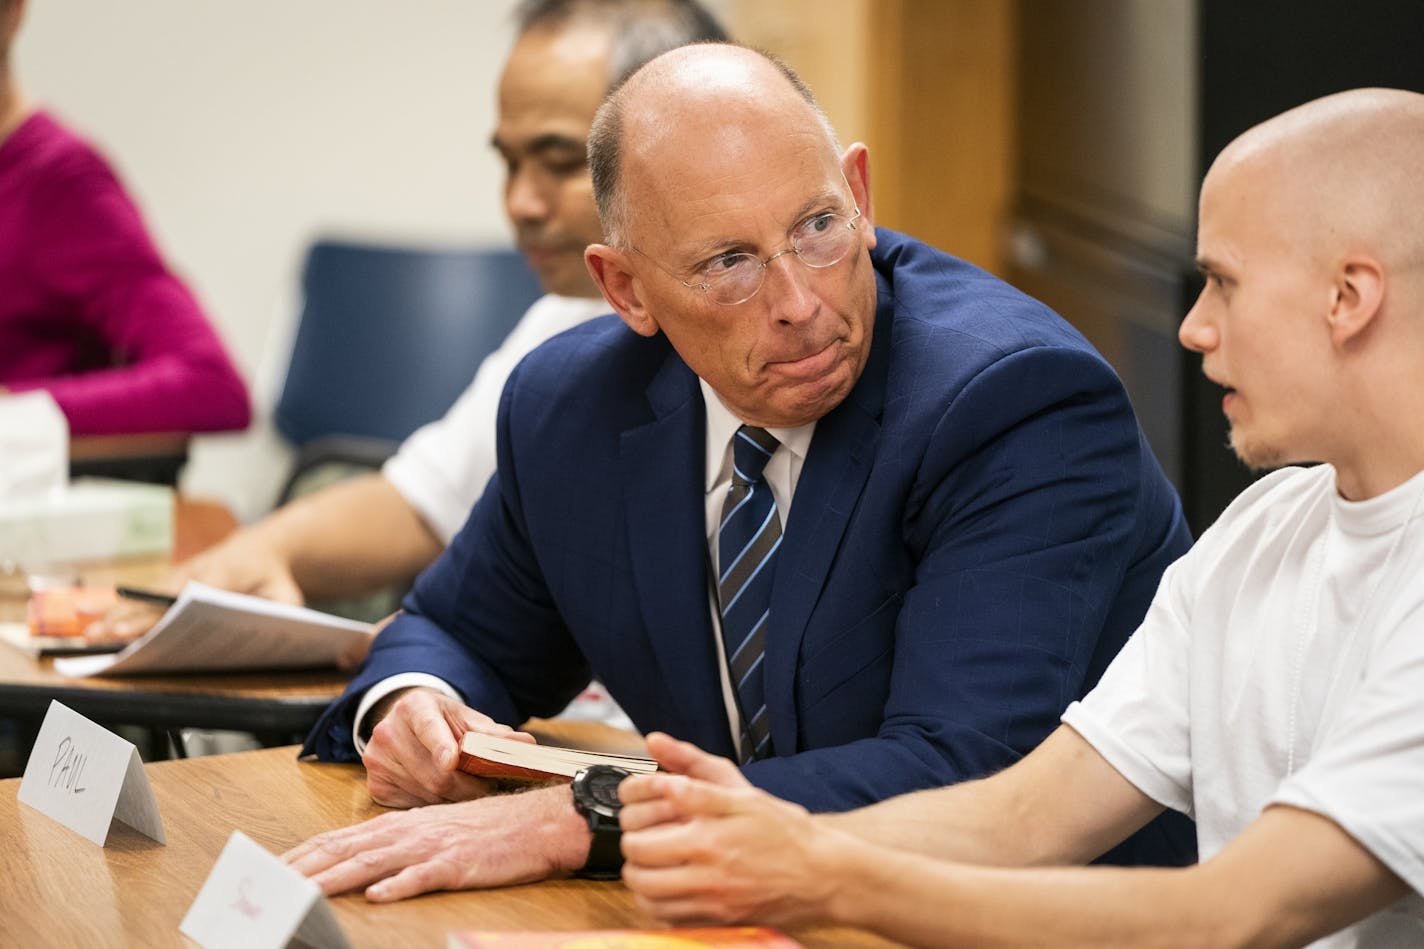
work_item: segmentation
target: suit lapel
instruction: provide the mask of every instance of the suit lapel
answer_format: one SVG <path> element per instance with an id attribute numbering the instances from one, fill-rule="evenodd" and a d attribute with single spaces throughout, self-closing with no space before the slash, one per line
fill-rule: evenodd
<path id="1" fill-rule="evenodd" d="M 628 526 L 632 572 L 645 627 L 664 682 L 680 697 L 676 711 L 684 718 L 688 731 L 680 736 L 716 753 L 732 755 L 709 613 L 704 493 L 705 415 L 695 375 L 672 350 L 646 392 L 655 420 L 622 432 L 619 461 Z"/>
<path id="2" fill-rule="evenodd" d="M 772 720 L 773 743 L 780 755 L 796 752 L 798 725 L 795 700 L 797 659 L 810 615 L 823 589 L 851 515 L 860 498 L 873 465 L 885 395 L 892 317 L 892 303 L 883 300 L 877 314 L 871 352 L 860 380 L 843 403 L 819 421 L 797 487 L 778 557 L 772 599 L 771 632 L 767 639 L 765 659 L 765 686 L 768 710 Z"/>

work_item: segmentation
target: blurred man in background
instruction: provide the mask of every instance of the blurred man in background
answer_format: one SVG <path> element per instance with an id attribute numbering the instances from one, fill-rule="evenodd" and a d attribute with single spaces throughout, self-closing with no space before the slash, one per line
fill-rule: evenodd
<path id="1" fill-rule="evenodd" d="M 414 433 L 379 473 L 351 478 L 297 499 L 176 569 L 166 585 L 176 590 L 188 579 L 292 603 L 357 595 L 393 583 L 406 583 L 440 554 L 464 521 L 495 467 L 494 426 L 497 406 L 506 376 L 526 353 L 550 337 L 609 310 L 583 263 L 583 248 L 602 239 L 584 148 L 594 114 L 608 87 L 622 75 L 663 51 L 692 42 L 726 39 L 721 26 L 694 0 L 527 0 L 516 9 L 517 38 L 502 73 L 498 93 L 498 123 L 491 142 L 506 163 L 505 206 L 519 246 L 548 293 L 530 308 L 502 346 L 483 362 L 471 384 L 445 416 Z M 157 618 L 153 610 L 127 603 L 89 630 L 91 638 L 131 638 L 144 632 Z"/>

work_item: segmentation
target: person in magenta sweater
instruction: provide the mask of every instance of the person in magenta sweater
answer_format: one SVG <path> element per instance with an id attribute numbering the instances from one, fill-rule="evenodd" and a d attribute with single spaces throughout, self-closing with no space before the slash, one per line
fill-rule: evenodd
<path id="1" fill-rule="evenodd" d="M 47 390 L 65 413 L 72 435 L 210 431 L 244 429 L 251 419 L 247 390 L 225 348 L 191 292 L 166 267 L 137 210 L 101 154 L 26 100 L 15 83 L 9 52 L 24 12 L 25 0 L 0 0 L 0 393 Z"/>

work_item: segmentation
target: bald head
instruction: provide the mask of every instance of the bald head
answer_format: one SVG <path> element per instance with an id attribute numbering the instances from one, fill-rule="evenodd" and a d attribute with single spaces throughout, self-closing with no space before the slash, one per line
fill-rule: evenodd
<path id="1" fill-rule="evenodd" d="M 663 54 L 629 76 L 600 108 L 589 139 L 589 158 L 595 194 L 606 238 L 612 245 L 624 242 L 629 214 L 629 190 L 650 184 L 641 171 L 653 167 L 673 174 L 658 176 L 664 180 L 705 180 L 718 177 L 717 166 L 734 164 L 763 145 L 767 133 L 815 138 L 818 149 L 833 160 L 840 153 L 834 132 L 811 92 L 788 66 L 766 55 L 734 45 L 717 43 L 688 46 Z"/>
<path id="2" fill-rule="evenodd" d="M 1349 499 L 1372 497 L 1424 469 L 1424 444 L 1417 406 L 1424 406 L 1424 103 L 1424 95 L 1365 88 L 1316 100 L 1261 124 L 1231 143 L 1212 166 L 1202 187 L 1197 246 L 1206 286 L 1178 332 L 1184 346 L 1203 355 L 1203 373 L 1229 391 L 1222 405 L 1231 425 L 1231 446 L 1247 464 L 1263 469 L 1300 461 L 1328 461 L 1336 467 L 1338 490 Z"/>
<path id="3" fill-rule="evenodd" d="M 1424 262 L 1424 94 L 1388 89 L 1357 89 L 1314 100 L 1254 127 L 1231 143 L 1214 162 L 1203 188 L 1210 188 L 1227 179 L 1250 182 L 1269 201 L 1277 229 L 1291 236 L 1299 251 L 1321 260 L 1361 251 L 1375 256 L 1389 269 Z"/>
<path id="4" fill-rule="evenodd" d="M 877 285 L 871 251 L 876 247 L 866 148 L 856 142 L 841 155 L 825 121 L 793 74 L 766 56 L 731 45 L 709 44 L 670 51 L 636 72 L 600 107 L 589 142 L 590 167 L 606 242 L 586 248 L 585 262 L 612 307 L 634 332 L 650 337 L 661 335 L 726 408 L 746 424 L 793 428 L 821 418 L 849 394 L 867 361 L 876 312 Z"/>

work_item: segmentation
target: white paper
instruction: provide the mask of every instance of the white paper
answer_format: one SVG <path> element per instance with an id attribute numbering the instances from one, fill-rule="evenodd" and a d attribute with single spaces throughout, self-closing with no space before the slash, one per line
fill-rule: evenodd
<path id="1" fill-rule="evenodd" d="M 317 884 L 286 864 L 239 831 L 234 831 L 179 927 L 181 932 L 208 949 L 280 949 L 299 933 L 302 942 L 317 947 L 349 947 L 348 943 Z"/>
<path id="2" fill-rule="evenodd" d="M 165 839 L 157 805 L 135 746 L 56 701 L 52 700 L 27 763 L 17 799 L 37 809 L 102 847 L 115 818 L 163 844 Z"/>
<path id="3" fill-rule="evenodd" d="M 0 457 L 5 461 L 0 467 L 0 500 L 15 500 L 42 497 L 54 491 L 62 490 L 68 479 L 68 422 L 52 397 L 45 391 L 0 395 Z"/>
<path id="4" fill-rule="evenodd" d="M 54 670 L 68 676 L 115 675 L 167 672 L 203 672 L 331 667 L 343 656 L 362 655 L 372 636 L 373 625 L 344 619 L 316 611 L 189 582 L 176 601 L 150 631 L 117 654 L 55 659 Z"/>

